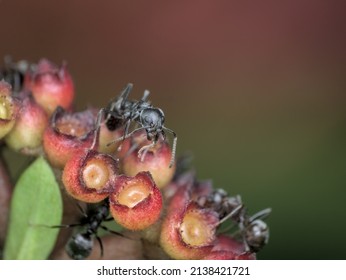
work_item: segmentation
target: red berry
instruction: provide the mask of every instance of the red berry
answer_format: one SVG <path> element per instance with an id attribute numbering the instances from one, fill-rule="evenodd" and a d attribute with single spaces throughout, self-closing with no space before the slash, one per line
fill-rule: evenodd
<path id="1" fill-rule="evenodd" d="M 18 115 L 16 122 L 12 130 L 6 135 L 5 140 L 6 144 L 14 150 L 16 151 L 20 151 L 25 154 L 36 154 L 40 152 L 39 149 L 42 143 L 43 133 L 46 128 L 48 124 L 48 117 L 45 111 L 34 100 L 31 95 L 22 94 L 21 103 L 21 108 Z"/>
<path id="2" fill-rule="evenodd" d="M 11 96 L 11 89 L 10 85 L 6 82 L 2 81 L 0 81 L 0 139 L 2 138 L 11 131 L 15 124 L 18 114 L 19 106 L 18 101 Z"/>
<path id="3" fill-rule="evenodd" d="M 66 65 L 64 64 L 59 68 L 47 59 L 41 59 L 34 70 L 28 72 L 25 81 L 25 88 L 31 91 L 37 103 L 44 108 L 50 116 L 58 106 L 68 109 L 71 107 L 75 94 L 73 80 L 67 69 Z"/>
<path id="4" fill-rule="evenodd" d="M 62 180 L 66 190 L 70 195 L 77 199 L 85 202 L 94 203 L 101 201 L 106 198 L 113 189 L 114 181 L 117 175 L 118 170 L 117 165 L 117 161 L 109 155 L 99 153 L 99 152 L 91 150 L 84 150 L 76 153 L 68 160 L 63 171 Z"/>
<path id="5" fill-rule="evenodd" d="M 89 110 L 76 113 L 69 113 L 65 111 L 59 106 L 52 116 L 50 122 L 43 135 L 43 147 L 49 161 L 54 167 L 62 168 L 75 152 L 91 147 L 94 139 L 94 114 Z"/>
<path id="6" fill-rule="evenodd" d="M 171 149 L 167 142 L 160 138 L 158 142 L 151 148 L 140 153 L 142 147 L 151 143 L 151 141 L 146 140 L 146 133 L 138 133 L 130 140 L 124 143 L 127 146 L 121 154 L 125 154 L 121 162 L 122 169 L 125 174 L 129 176 L 133 176 L 139 172 L 144 171 L 149 171 L 158 187 L 161 189 L 169 183 L 173 177 L 175 170 L 175 165 L 169 167 L 171 159 L 172 153 Z M 130 155 L 125 153 L 135 145 L 136 148 L 131 151 Z"/>
<path id="7" fill-rule="evenodd" d="M 219 221 L 216 213 L 208 209 L 201 209 L 196 203 L 192 202 L 187 205 L 183 211 L 172 211 L 167 215 L 162 224 L 160 240 L 160 245 L 168 255 L 175 259 L 200 259 L 207 255 L 212 249 L 215 239 L 215 231 Z"/>
<path id="8" fill-rule="evenodd" d="M 149 172 L 140 172 L 135 177 L 119 176 L 116 181 L 114 190 L 110 197 L 110 211 L 116 222 L 128 229 L 133 230 L 142 230 L 154 224 L 159 219 L 162 207 L 162 196 L 160 191 L 156 186 Z"/>

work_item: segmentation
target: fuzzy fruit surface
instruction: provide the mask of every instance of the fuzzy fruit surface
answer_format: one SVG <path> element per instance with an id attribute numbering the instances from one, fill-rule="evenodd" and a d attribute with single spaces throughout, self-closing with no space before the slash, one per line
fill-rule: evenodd
<path id="1" fill-rule="evenodd" d="M 154 224 L 159 219 L 162 207 L 162 196 L 160 191 L 156 186 L 149 172 L 140 172 L 135 177 L 121 176 L 118 177 L 115 184 L 115 188 L 113 192 L 110 196 L 110 210 L 112 215 L 116 222 L 117 222 L 124 227 L 131 230 L 142 230 Z"/>
<path id="2" fill-rule="evenodd" d="M 12 130 L 6 135 L 5 140 L 6 144 L 11 148 L 16 151 L 22 151 L 26 153 L 37 148 L 41 146 L 43 137 L 43 133 L 46 128 L 48 124 L 48 117 L 45 111 L 34 101 L 32 97 L 28 95 L 22 98 L 21 107 L 15 124 Z"/>
<path id="3" fill-rule="evenodd" d="M 85 111 L 71 114 L 59 107 L 52 116 L 50 122 L 43 135 L 43 147 L 50 163 L 55 167 L 62 169 L 74 153 L 80 150 L 91 147 L 94 137 L 94 117 L 92 113 L 88 111 Z"/>
<path id="4" fill-rule="evenodd" d="M 71 196 L 81 201 L 92 203 L 99 202 L 103 200 L 109 195 L 113 188 L 114 181 L 117 174 L 118 169 L 116 160 L 110 156 L 105 154 L 101 154 L 92 150 L 83 150 L 75 153 L 67 162 L 63 171 L 62 180 L 66 190 Z"/>
<path id="5" fill-rule="evenodd" d="M 37 103 L 44 108 L 48 115 L 51 115 L 58 106 L 68 109 L 71 107 L 75 93 L 73 81 L 65 65 L 58 67 L 46 59 L 39 60 L 36 70 L 27 73 L 25 80 L 25 87 L 31 91 Z"/>
<path id="6" fill-rule="evenodd" d="M 15 124 L 16 119 L 18 114 L 19 106 L 19 105 L 16 99 L 14 99 L 11 95 L 11 87 L 8 83 L 4 81 L 0 81 L 0 139 L 1 139 L 11 131 Z"/>
<path id="7" fill-rule="evenodd" d="M 138 173 L 142 171 L 149 171 L 151 174 L 157 186 L 161 189 L 167 185 L 172 179 L 175 171 L 175 165 L 169 167 L 172 154 L 170 147 L 167 142 L 163 141 L 158 142 L 155 146 L 148 151 L 142 159 L 138 152 L 140 148 L 141 148 L 143 144 L 148 144 L 148 141 L 143 141 L 141 145 L 130 154 L 125 156 L 122 160 L 122 169 L 124 173 L 129 176 L 134 176 Z M 129 141 L 124 145 L 128 145 Z"/>
<path id="8" fill-rule="evenodd" d="M 195 203 L 191 202 L 186 205 L 183 210 L 179 209 L 170 211 L 165 218 L 162 224 L 162 228 L 160 238 L 160 245 L 168 255 L 175 259 L 201 259 L 207 255 L 213 248 L 215 237 L 215 230 L 218 219 L 217 215 L 214 212 L 199 208 Z"/>

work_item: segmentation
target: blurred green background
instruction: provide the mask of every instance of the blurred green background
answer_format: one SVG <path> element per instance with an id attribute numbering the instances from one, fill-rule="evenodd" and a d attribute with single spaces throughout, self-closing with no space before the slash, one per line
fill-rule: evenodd
<path id="1" fill-rule="evenodd" d="M 76 108 L 81 110 L 91 105 L 101 107 L 118 94 L 127 81 L 135 83 L 133 97 L 140 98 L 145 88 L 150 90 L 153 104 L 163 109 L 166 115 L 166 125 L 178 133 L 178 155 L 189 149 L 194 155 L 194 162 L 199 179 L 212 179 L 215 187 L 227 189 L 230 194 L 240 194 L 252 213 L 267 207 L 273 207 L 273 213 L 267 220 L 271 230 L 271 238 L 267 247 L 258 255 L 258 259 L 345 259 L 346 201 L 346 75 L 346 1 L 300 0 L 268 1 L 155 1 L 66 1 L 35 1 L 1 0 L 0 5 L 0 57 L 10 53 L 15 60 L 26 59 L 34 63 L 44 56 L 57 63 L 65 60 L 75 80 L 77 92 Z"/>

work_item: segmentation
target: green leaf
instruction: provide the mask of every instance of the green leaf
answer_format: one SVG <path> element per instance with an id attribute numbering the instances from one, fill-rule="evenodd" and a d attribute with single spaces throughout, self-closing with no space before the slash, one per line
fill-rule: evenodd
<path id="1" fill-rule="evenodd" d="M 61 224 L 63 206 L 59 187 L 52 170 L 47 162 L 41 157 L 33 162 L 23 173 L 16 184 L 11 203 L 9 228 L 5 245 L 4 254 L 4 259 L 29 259 L 33 260 L 42 259 L 47 259 L 55 244 L 59 230 L 55 228 L 50 228 L 49 226 Z"/>

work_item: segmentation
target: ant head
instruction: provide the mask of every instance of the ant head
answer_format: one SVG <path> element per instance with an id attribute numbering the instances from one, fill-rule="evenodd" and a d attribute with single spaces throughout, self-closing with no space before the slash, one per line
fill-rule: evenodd
<path id="1" fill-rule="evenodd" d="M 269 239 L 269 229 L 266 223 L 259 219 L 253 221 L 246 227 L 245 238 L 247 244 L 251 250 L 251 251 L 256 252 L 257 252 L 264 247 L 263 246 L 267 244 Z"/>
<path id="2" fill-rule="evenodd" d="M 148 140 L 152 140 L 158 136 L 158 134 L 162 133 L 162 130 L 164 123 L 165 118 L 162 110 L 158 108 L 146 108 L 141 112 L 140 117 L 140 121 L 143 127 L 145 127 L 147 134 Z"/>
<path id="3" fill-rule="evenodd" d="M 93 240 L 89 233 L 79 233 L 72 236 L 67 243 L 65 248 L 67 253 L 72 259 L 76 259 L 78 260 L 87 258 L 90 254 L 93 247 Z"/>

